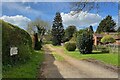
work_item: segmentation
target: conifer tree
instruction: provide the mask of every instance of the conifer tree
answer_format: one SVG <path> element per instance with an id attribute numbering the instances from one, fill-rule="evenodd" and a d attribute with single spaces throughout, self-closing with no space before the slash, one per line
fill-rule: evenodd
<path id="1" fill-rule="evenodd" d="M 96 32 L 98 33 L 105 32 L 115 32 L 115 26 L 116 24 L 112 18 L 112 16 L 108 15 L 106 18 L 101 21 L 98 27 Z"/>
<path id="2" fill-rule="evenodd" d="M 57 12 L 53 22 L 52 31 L 52 44 L 55 45 L 61 45 L 62 40 L 64 36 L 64 28 L 62 22 L 62 18 L 59 12 Z"/>
<path id="3" fill-rule="evenodd" d="M 93 26 L 89 26 L 88 30 L 92 33 L 94 33 L 93 28 Z"/>

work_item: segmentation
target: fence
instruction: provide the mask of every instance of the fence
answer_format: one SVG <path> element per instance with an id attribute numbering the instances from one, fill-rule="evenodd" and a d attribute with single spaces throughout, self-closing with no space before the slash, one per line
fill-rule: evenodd
<path id="1" fill-rule="evenodd" d="M 93 50 L 104 52 L 111 53 L 120 53 L 120 45 L 108 44 L 110 45 L 98 45 L 93 47 Z"/>
<path id="2" fill-rule="evenodd" d="M 120 51 L 120 45 L 117 45 L 111 44 L 106 46 L 108 47 L 110 53 L 119 53 Z"/>

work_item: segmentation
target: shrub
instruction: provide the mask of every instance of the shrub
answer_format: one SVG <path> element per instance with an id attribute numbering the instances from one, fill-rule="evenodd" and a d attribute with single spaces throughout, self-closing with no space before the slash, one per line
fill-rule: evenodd
<path id="1" fill-rule="evenodd" d="M 9 23 L 5 22 L 1 20 L 0 19 L 0 24 L 2 24 L 2 61 L 3 65 L 14 64 L 19 62 L 23 62 L 27 60 L 31 54 L 32 50 L 32 41 L 30 36 L 25 30 L 21 29 L 20 28 Z M 10 47 L 18 47 L 18 54 L 13 56 L 10 56 Z"/>
<path id="2" fill-rule="evenodd" d="M 79 48 L 80 53 L 84 54 L 88 54 L 92 53 L 92 48 L 93 50 L 92 46 L 93 48 L 93 37 L 91 33 L 87 32 L 83 32 L 83 33 L 78 35 L 77 44 L 78 50 Z"/>
<path id="3" fill-rule="evenodd" d="M 109 35 L 107 35 L 105 36 L 101 39 L 102 44 L 103 43 L 114 43 L 115 41 L 115 39 Z"/>
<path id="4" fill-rule="evenodd" d="M 101 52 L 105 53 L 109 53 L 109 49 L 108 49 L 104 47 L 102 49 L 101 47 Z"/>
<path id="5" fill-rule="evenodd" d="M 65 44 L 65 48 L 69 51 L 75 51 L 76 47 L 76 43 L 68 42 L 66 43 Z"/>
<path id="6" fill-rule="evenodd" d="M 94 50 L 103 52 L 104 53 L 109 53 L 109 49 L 107 47 L 100 45 L 96 46 L 94 46 Z"/>

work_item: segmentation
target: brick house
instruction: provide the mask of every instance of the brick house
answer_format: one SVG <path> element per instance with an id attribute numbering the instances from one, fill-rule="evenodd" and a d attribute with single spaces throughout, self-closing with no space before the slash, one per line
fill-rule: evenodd
<path id="1" fill-rule="evenodd" d="M 120 45 L 120 35 L 119 35 L 116 33 L 106 33 L 102 34 L 94 33 L 93 35 L 94 45 L 98 45 L 103 43 L 100 42 L 102 38 L 106 35 L 111 35 L 116 41 L 116 42 L 112 44 Z"/>
<path id="2" fill-rule="evenodd" d="M 94 45 L 98 45 L 101 44 L 100 40 L 101 40 L 103 36 L 104 35 L 100 34 L 94 33 L 96 34 L 93 34 Z"/>

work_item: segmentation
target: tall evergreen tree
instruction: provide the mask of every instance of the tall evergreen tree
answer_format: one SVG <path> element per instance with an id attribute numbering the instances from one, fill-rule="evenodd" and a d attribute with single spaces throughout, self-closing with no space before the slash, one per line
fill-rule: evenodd
<path id="1" fill-rule="evenodd" d="M 64 36 L 64 28 L 62 22 L 62 18 L 59 12 L 57 12 L 53 22 L 52 31 L 52 44 L 55 45 L 61 45 L 62 40 Z"/>
<path id="2" fill-rule="evenodd" d="M 98 33 L 105 32 L 115 32 L 115 26 L 116 24 L 112 18 L 112 16 L 108 15 L 106 18 L 101 21 L 98 27 L 96 32 Z"/>
<path id="3" fill-rule="evenodd" d="M 94 33 L 93 28 L 93 26 L 91 26 L 88 28 L 91 33 Z"/>

